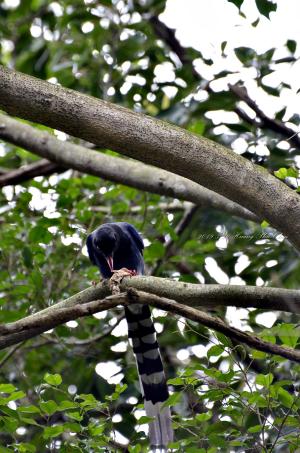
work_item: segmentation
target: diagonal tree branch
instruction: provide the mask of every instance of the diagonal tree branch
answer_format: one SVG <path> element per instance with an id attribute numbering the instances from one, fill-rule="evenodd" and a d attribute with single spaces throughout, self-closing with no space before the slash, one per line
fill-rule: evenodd
<path id="1" fill-rule="evenodd" d="M 229 85 L 230 90 L 241 100 L 245 102 L 256 114 L 259 121 L 253 120 L 248 117 L 247 121 L 255 125 L 260 128 L 266 128 L 276 133 L 281 135 L 289 140 L 296 148 L 300 148 L 300 138 L 298 134 L 292 129 L 280 121 L 269 117 L 261 110 L 253 99 L 251 99 L 245 87 L 237 85 Z"/>
<path id="2" fill-rule="evenodd" d="M 285 347 L 270 343 L 261 339 L 252 333 L 250 334 L 230 326 L 220 319 L 212 316 L 204 312 L 184 305 L 172 300 L 144 292 L 132 290 L 128 292 L 128 298 L 133 300 L 138 303 L 144 303 L 179 315 L 199 323 L 209 328 L 211 328 L 231 338 L 247 345 L 255 349 L 273 354 L 276 354 L 294 361 L 300 362 L 300 350 L 295 350 L 289 347 Z"/>
<path id="3" fill-rule="evenodd" d="M 119 183 L 150 192 L 190 201 L 202 207 L 211 207 L 225 211 L 232 215 L 236 215 L 254 221 L 258 221 L 257 217 L 252 213 L 239 205 L 183 177 L 133 161 L 103 154 L 84 147 L 59 140 L 48 133 L 37 130 L 33 127 L 17 121 L 4 115 L 0 114 L 0 137 L 25 149 L 53 161 L 50 165 L 59 167 L 72 168 Z M 9 174 L 0 176 L 0 187 L 7 184 L 13 184 L 14 174 L 11 178 Z M 12 171 L 19 176 L 21 170 Z M 41 161 L 41 167 L 45 160 Z"/>
<path id="4" fill-rule="evenodd" d="M 106 146 L 121 153 L 180 175 L 219 193 L 236 202 L 253 212 L 260 218 L 264 218 L 273 226 L 284 234 L 296 248 L 300 249 L 300 197 L 282 182 L 269 174 L 268 171 L 216 143 L 178 127 L 110 103 L 10 70 L 0 66 L 0 107 L 9 113 L 53 127 L 101 146 Z M 2 126 L 2 134 L 2 138 L 6 127 Z"/>

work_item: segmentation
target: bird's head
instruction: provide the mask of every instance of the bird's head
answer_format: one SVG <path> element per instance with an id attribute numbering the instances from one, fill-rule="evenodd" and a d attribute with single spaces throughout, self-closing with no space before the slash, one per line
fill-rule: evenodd
<path id="1" fill-rule="evenodd" d="M 87 239 L 87 247 L 90 259 L 94 264 L 98 266 L 104 278 L 110 278 L 114 270 L 120 269 L 123 267 L 143 273 L 143 261 L 142 257 L 143 241 L 133 226 L 125 222 L 118 223 L 111 223 L 103 224 L 89 235 Z"/>
<path id="2" fill-rule="evenodd" d="M 113 229 L 108 226 L 103 226 L 97 230 L 93 235 L 93 243 L 94 253 L 100 257 L 105 259 L 108 266 L 111 272 L 113 271 L 113 260 L 114 254 L 118 247 L 119 243 L 119 237 Z"/>

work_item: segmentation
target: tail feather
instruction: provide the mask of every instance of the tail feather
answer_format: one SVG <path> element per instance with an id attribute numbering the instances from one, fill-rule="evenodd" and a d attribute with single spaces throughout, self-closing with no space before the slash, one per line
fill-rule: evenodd
<path id="1" fill-rule="evenodd" d="M 173 439 L 173 430 L 171 424 L 171 418 L 170 411 L 169 407 L 162 408 L 163 404 L 164 403 L 158 402 L 154 404 L 150 401 L 145 400 L 145 407 L 146 413 L 149 417 L 153 417 L 155 419 L 149 423 L 149 436 L 151 444 L 151 448 L 161 451 L 166 451 L 166 447 Z"/>
<path id="2" fill-rule="evenodd" d="M 149 435 L 151 447 L 155 451 L 166 452 L 168 443 L 173 440 L 173 434 L 170 411 L 169 407 L 162 407 L 169 395 L 158 344 L 156 338 L 156 334 L 149 307 L 147 305 L 133 304 L 125 308 L 125 312 L 128 325 L 128 336 L 132 339 L 133 349 L 136 357 L 142 394 L 143 394 L 146 414 L 154 419 L 149 425 Z"/>

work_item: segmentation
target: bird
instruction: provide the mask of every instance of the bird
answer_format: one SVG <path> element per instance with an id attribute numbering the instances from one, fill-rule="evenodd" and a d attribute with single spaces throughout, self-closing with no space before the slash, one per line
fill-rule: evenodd
<path id="1" fill-rule="evenodd" d="M 143 396 L 146 415 L 152 418 L 149 424 L 149 438 L 152 450 L 156 453 L 166 453 L 168 443 L 172 442 L 174 436 L 171 421 L 170 408 L 164 404 L 168 398 L 169 394 L 159 348 L 149 306 L 144 304 L 138 304 L 134 303 L 125 307 L 125 315 L 128 325 L 128 336 L 131 340 L 136 360 L 142 396 Z M 92 263 L 98 267 L 103 278 L 110 279 L 116 271 L 123 270 L 128 271 L 128 275 L 144 275 L 143 241 L 140 235 L 133 225 L 125 222 L 115 222 L 113 223 L 105 223 L 89 234 L 86 241 L 88 254 Z"/>

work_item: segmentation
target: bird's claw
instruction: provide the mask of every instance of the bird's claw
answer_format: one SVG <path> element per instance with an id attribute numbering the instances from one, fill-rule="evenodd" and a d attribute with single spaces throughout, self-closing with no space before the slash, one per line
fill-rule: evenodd
<path id="1" fill-rule="evenodd" d="M 118 270 L 114 270 L 112 271 L 114 274 L 122 272 L 123 277 L 128 276 L 135 276 L 137 275 L 137 271 L 135 270 L 131 270 L 127 268 L 124 267 Z M 123 274 L 124 272 L 124 276 Z"/>
<path id="2" fill-rule="evenodd" d="M 136 270 L 130 270 L 124 267 L 118 270 L 112 270 L 113 274 L 111 278 L 110 279 L 109 284 L 112 294 L 120 294 L 120 285 L 124 277 L 129 277 L 136 276 L 137 274 Z"/>

